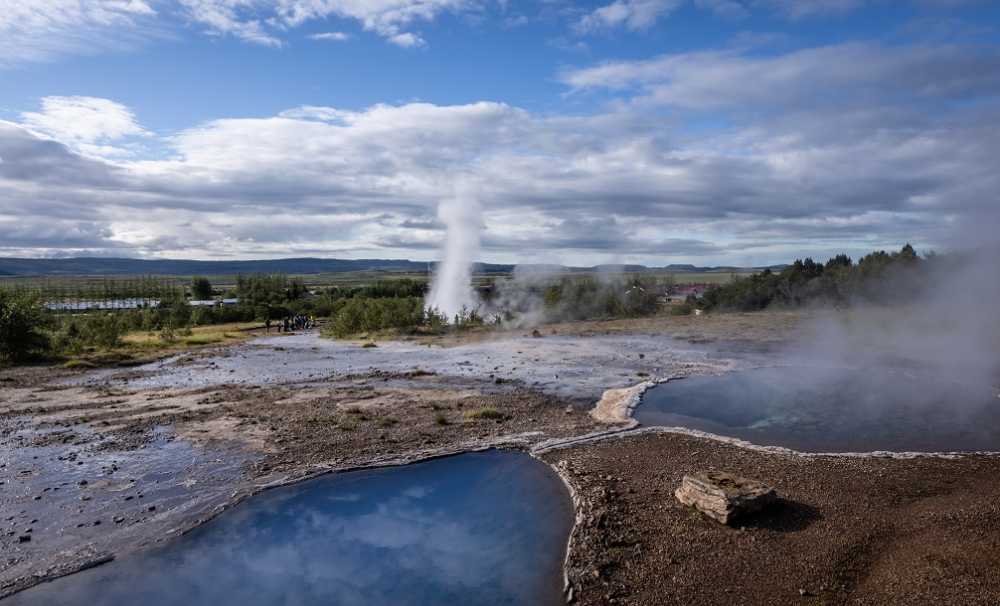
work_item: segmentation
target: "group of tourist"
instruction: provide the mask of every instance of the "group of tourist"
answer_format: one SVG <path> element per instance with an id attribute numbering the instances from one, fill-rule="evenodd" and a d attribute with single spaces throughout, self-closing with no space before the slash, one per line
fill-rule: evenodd
<path id="1" fill-rule="evenodd" d="M 316 318 L 313 316 L 308 316 L 301 314 L 286 316 L 277 325 L 277 330 L 279 333 L 310 329 L 317 326 Z M 272 320 L 268 317 L 265 321 L 266 332 L 269 333 L 272 325 Z"/>

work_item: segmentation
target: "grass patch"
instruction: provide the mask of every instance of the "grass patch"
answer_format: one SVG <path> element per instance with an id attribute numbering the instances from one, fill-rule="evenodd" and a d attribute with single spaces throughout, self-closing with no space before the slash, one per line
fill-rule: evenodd
<path id="1" fill-rule="evenodd" d="M 190 329 L 191 335 L 180 335 L 179 344 L 195 346 L 200 345 L 208 345 L 230 340 L 244 339 L 251 336 L 246 330 L 260 327 L 260 323 L 249 323 L 245 322 L 200 326 L 195 326 Z M 164 343 L 158 331 L 133 331 L 123 336 L 122 341 L 124 345 L 142 348 L 164 348 Z"/>
<path id="2" fill-rule="evenodd" d="M 398 419 L 391 417 L 381 417 L 376 420 L 376 425 L 381 428 L 389 428 L 399 423 Z"/>
<path id="3" fill-rule="evenodd" d="M 485 407 L 466 411 L 462 414 L 467 421 L 484 420 L 503 420 L 507 417 L 495 408 L 489 407 Z"/>
<path id="4" fill-rule="evenodd" d="M 83 359 L 70 359 L 63 364 L 63 367 L 68 369 L 91 368 L 95 368 L 99 365 L 91 361 Z"/>
<path id="5" fill-rule="evenodd" d="M 435 415 L 434 420 L 437 425 L 443 426 L 450 425 L 451 423 L 447 416 L 443 413 L 439 413 Z"/>

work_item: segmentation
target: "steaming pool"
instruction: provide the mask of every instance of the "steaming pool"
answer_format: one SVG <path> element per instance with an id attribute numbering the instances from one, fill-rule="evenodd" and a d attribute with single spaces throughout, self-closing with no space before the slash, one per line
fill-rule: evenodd
<path id="1" fill-rule="evenodd" d="M 1000 401 L 994 388 L 976 388 L 911 371 L 816 368 L 803 366 L 762 368 L 713 376 L 692 377 L 661 384 L 645 392 L 634 416 L 642 425 L 679 426 L 745 440 L 755 444 L 781 446 L 807 452 L 942 451 L 1000 451 Z"/>
<path id="2" fill-rule="evenodd" d="M 490 451 L 461 455 L 400 467 L 335 474 L 261 493 L 179 539 L 149 550 L 15 594 L 4 605 L 224 605 L 325 604 L 562 604 L 562 564 L 573 519 L 573 507 L 562 481 L 545 465 L 522 453 Z"/>

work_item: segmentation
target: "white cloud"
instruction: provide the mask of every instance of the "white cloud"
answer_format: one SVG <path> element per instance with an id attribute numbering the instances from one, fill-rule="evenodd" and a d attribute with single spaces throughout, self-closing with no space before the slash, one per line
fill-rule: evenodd
<path id="1" fill-rule="evenodd" d="M 25 112 L 21 114 L 22 123 L 33 131 L 49 137 L 83 153 L 96 156 L 114 156 L 127 155 L 127 150 L 110 145 L 126 138 L 151 135 L 138 124 L 133 113 L 126 106 L 106 99 L 81 96 L 53 96 L 43 98 L 41 112 Z"/>
<path id="2" fill-rule="evenodd" d="M 765 2 L 781 13 L 790 18 L 795 19 L 824 15 L 847 13 L 858 8 L 864 4 L 866 0 L 765 0 Z"/>
<path id="3" fill-rule="evenodd" d="M 408 32 L 393 35 L 388 37 L 388 41 L 398 46 L 405 48 L 415 47 L 424 45 L 425 41 L 420 37 Z"/>
<path id="4" fill-rule="evenodd" d="M 324 41 L 341 42 L 349 40 L 352 37 L 348 33 L 336 31 L 337 32 L 328 32 L 313 34 L 309 36 L 310 39 L 320 41 Z"/>
<path id="5" fill-rule="evenodd" d="M 661 17 L 669 14 L 682 5 L 684 0 L 617 0 L 613 3 L 603 6 L 584 16 L 577 24 L 578 30 L 586 32 L 606 28 L 612 28 L 622 26 L 632 30 L 640 30 L 650 27 Z"/>
<path id="6" fill-rule="evenodd" d="M 282 32 L 310 21 L 338 18 L 356 21 L 367 31 L 373 32 L 394 44 L 404 47 L 420 46 L 424 43 L 419 34 L 406 30 L 415 23 L 432 21 L 443 12 L 460 12 L 477 6 L 479 0 L 220 0 L 180 0 L 193 20 L 207 26 L 211 32 L 223 35 L 232 35 L 253 42 L 280 47 Z"/>
<path id="7" fill-rule="evenodd" d="M 619 99 L 612 109 L 586 116 L 542 115 L 501 103 L 376 105 L 357 111 L 318 106 L 296 107 L 267 118 L 211 120 L 157 141 L 171 150 L 166 159 L 119 157 L 112 163 L 79 154 L 88 145 L 114 145 L 144 133 L 127 108 L 107 100 L 47 99 L 41 111 L 24 113 L 20 124 L 0 123 L 0 220 L 64 226 L 72 238 L 60 244 L 58 230 L 19 230 L 17 247 L 47 252 L 72 246 L 186 257 L 306 255 L 431 257 L 441 231 L 434 221 L 436 201 L 451 194 L 456 174 L 481 183 L 487 259 L 511 261 L 568 255 L 578 264 L 608 261 L 755 263 L 786 261 L 791 255 L 862 251 L 912 240 L 918 247 L 938 244 L 942 224 L 995 203 L 1000 180 L 994 165 L 1000 150 L 1000 57 L 981 48 L 845 45 L 767 56 L 735 51 L 673 55 L 638 62 L 605 64 L 564 74 L 573 87 L 607 89 Z"/>
<path id="8" fill-rule="evenodd" d="M 722 17 L 727 18 L 736 19 L 745 17 L 750 14 L 750 9 L 738 0 L 695 0 L 695 4 L 699 9 L 708 10 Z"/>
<path id="9" fill-rule="evenodd" d="M 141 38 L 157 34 L 153 28 L 141 28 L 149 25 L 156 13 L 148 3 L 142 0 L 0 0 L 0 67 L 15 65 L 24 62 L 45 60 L 62 54 L 91 52 L 112 48 L 128 47 L 139 43 Z"/>
<path id="10" fill-rule="evenodd" d="M 231 35 L 249 42 L 276 47 L 282 46 L 282 40 L 270 32 L 261 19 L 256 17 L 257 9 L 260 3 L 255 0 L 179 0 L 180 4 L 185 7 L 191 19 L 207 27 L 209 32 L 218 35 Z"/>
<path id="11" fill-rule="evenodd" d="M 866 104 L 892 97 L 892 91 L 910 96 L 903 105 L 912 112 L 916 102 L 942 98 L 958 98 L 967 95 L 1000 90 L 999 54 L 993 49 L 974 50 L 952 46 L 916 46 L 886 47 L 868 44 L 843 44 L 802 50 L 775 56 L 750 56 L 735 50 L 671 54 L 644 61 L 612 62 L 564 73 L 562 80 L 577 90 L 602 89 L 636 91 L 638 101 L 704 111 L 729 110 L 779 111 L 790 107 L 811 108 L 833 104 Z"/>

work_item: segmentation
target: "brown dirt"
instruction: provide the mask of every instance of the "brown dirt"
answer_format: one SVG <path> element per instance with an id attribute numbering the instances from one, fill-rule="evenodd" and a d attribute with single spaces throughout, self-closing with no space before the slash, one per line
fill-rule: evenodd
<path id="1" fill-rule="evenodd" d="M 559 468 L 577 492 L 580 518 L 567 566 L 574 596 L 580 604 L 928 604 L 983 605 L 1000 603 L 1000 458 L 984 456 L 904 459 L 807 457 L 761 453 L 685 434 L 639 434 L 549 452 L 542 457 Z M 782 504 L 733 528 L 723 526 L 679 504 L 673 495 L 684 474 L 700 470 L 723 470 L 772 484 L 783 498 Z"/>

